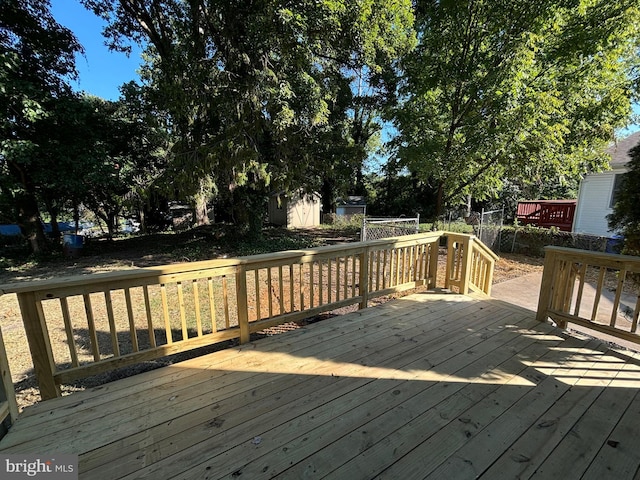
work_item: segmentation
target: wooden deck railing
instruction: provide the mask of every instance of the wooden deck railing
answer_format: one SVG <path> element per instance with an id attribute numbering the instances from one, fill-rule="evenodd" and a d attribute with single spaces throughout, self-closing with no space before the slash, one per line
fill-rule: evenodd
<path id="1" fill-rule="evenodd" d="M 445 288 L 455 287 L 461 294 L 468 294 L 471 290 L 483 293 L 490 296 L 495 262 L 499 257 L 483 243 L 475 237 L 470 235 L 447 233 L 448 239 L 447 263 L 445 283 Z"/>
<path id="2" fill-rule="evenodd" d="M 640 343 L 640 336 L 637 331 L 640 308 L 640 289 L 638 284 L 640 271 L 640 257 L 602 253 L 559 247 L 546 247 L 543 276 L 537 314 L 538 321 L 545 321 L 550 318 L 563 328 L 572 323 L 636 343 Z"/>
<path id="3" fill-rule="evenodd" d="M 121 367 L 232 339 L 247 343 L 251 333 L 353 304 L 365 309 L 371 298 L 421 286 L 436 287 L 439 244 L 443 231 L 380 240 L 253 256 L 129 270 L 1 286 L 0 292 L 17 294 L 42 398 L 49 399 L 60 395 L 59 385 Z M 455 257 L 449 265 L 446 283 L 465 294 L 472 288 L 489 294 L 495 255 L 472 236 L 451 234 L 449 252 Z M 66 342 L 68 348 L 51 348 L 51 341 Z"/>
<path id="4" fill-rule="evenodd" d="M 0 439 L 4 436 L 8 427 L 15 421 L 18 415 L 18 409 L 15 394 L 14 385 L 13 385 L 3 338 L 1 328 L 0 331 L 0 417 Z"/>

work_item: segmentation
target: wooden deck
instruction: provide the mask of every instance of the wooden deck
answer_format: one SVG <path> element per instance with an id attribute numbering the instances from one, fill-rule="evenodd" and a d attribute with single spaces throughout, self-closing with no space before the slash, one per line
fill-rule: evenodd
<path id="1" fill-rule="evenodd" d="M 45 402 L 24 412 L 0 444 L 0 453 L 79 453 L 81 479 L 150 478 L 228 478 L 435 479 L 594 478 L 635 478 L 640 472 L 640 447 L 637 434 L 640 423 L 640 362 L 634 353 L 614 351 L 598 341 L 568 336 L 546 324 L 535 322 L 534 314 L 499 301 L 466 296 L 429 293 L 412 295 L 383 305 L 312 324 L 301 329 L 107 384 L 102 387 Z"/>

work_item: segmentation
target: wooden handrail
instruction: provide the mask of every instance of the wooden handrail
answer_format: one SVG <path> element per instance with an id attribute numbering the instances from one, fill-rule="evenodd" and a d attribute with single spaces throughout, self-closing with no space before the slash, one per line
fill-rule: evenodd
<path id="1" fill-rule="evenodd" d="M 495 264 L 499 257 L 482 242 L 472 235 L 447 233 L 448 241 L 447 270 L 445 281 L 445 288 L 456 287 L 461 294 L 468 294 L 470 290 L 490 295 Z"/>
<path id="2" fill-rule="evenodd" d="M 640 308 L 640 290 L 637 277 L 640 273 L 640 257 L 587 251 L 562 247 L 547 246 L 545 250 L 545 260 L 537 313 L 537 319 L 542 322 L 550 318 L 563 329 L 571 323 L 635 343 L 640 343 L 640 336 L 637 331 Z"/>
<path id="3" fill-rule="evenodd" d="M 17 294 L 42 398 L 49 399 L 60 395 L 59 384 L 132 364 L 232 339 L 247 343 L 251 333 L 276 325 L 305 318 L 340 307 L 356 304 L 364 309 L 371 298 L 421 286 L 434 288 L 436 284 L 439 241 L 444 232 L 433 232 L 379 240 L 228 259 L 222 259 L 5 285 L 0 286 L 0 292 Z M 64 337 L 68 346 L 68 358 L 54 358 L 50 332 L 55 329 Z"/>

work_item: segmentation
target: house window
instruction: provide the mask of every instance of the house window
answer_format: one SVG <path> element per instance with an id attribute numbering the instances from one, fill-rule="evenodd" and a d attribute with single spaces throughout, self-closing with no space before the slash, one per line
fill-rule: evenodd
<path id="1" fill-rule="evenodd" d="M 613 208 L 617 200 L 618 202 L 621 185 L 625 174 L 616 174 L 614 177 L 614 181 L 609 208 Z"/>

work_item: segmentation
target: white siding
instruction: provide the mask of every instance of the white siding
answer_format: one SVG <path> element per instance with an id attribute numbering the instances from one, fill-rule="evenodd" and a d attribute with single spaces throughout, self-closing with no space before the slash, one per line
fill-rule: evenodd
<path id="1" fill-rule="evenodd" d="M 582 233 L 601 236 L 610 236 L 613 234 L 609 230 L 606 216 L 613 210 L 609 207 L 614 183 L 614 174 L 619 172 L 610 171 L 601 173 L 588 175 L 581 182 L 578 198 L 573 231 L 576 233 Z"/>

